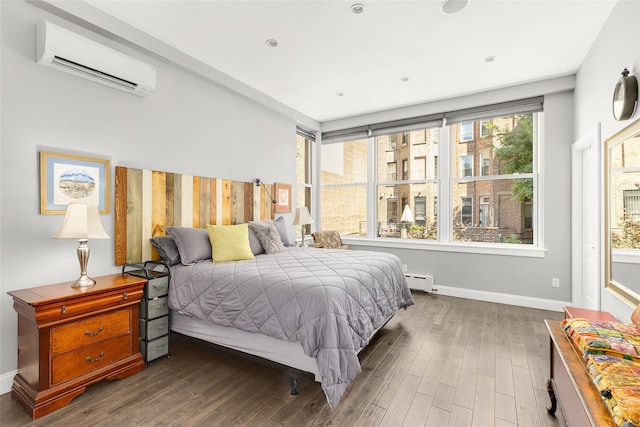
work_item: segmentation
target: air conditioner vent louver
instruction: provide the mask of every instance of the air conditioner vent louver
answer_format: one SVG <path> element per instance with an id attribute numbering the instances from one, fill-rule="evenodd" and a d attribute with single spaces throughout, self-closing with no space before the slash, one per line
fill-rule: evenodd
<path id="1" fill-rule="evenodd" d="M 52 62 L 62 67 L 66 67 L 70 69 L 74 70 L 78 72 L 85 73 L 90 76 L 96 78 L 102 79 L 112 83 L 121 85 L 131 90 L 135 89 L 137 86 L 136 84 L 116 77 L 82 65 L 65 59 L 55 55 Z"/>
<path id="2" fill-rule="evenodd" d="M 145 96 L 155 90 L 156 82 L 156 72 L 155 68 L 136 59 L 58 26 L 43 20 L 36 25 L 37 47 L 37 63 L 62 71 L 117 89 L 140 96 Z"/>

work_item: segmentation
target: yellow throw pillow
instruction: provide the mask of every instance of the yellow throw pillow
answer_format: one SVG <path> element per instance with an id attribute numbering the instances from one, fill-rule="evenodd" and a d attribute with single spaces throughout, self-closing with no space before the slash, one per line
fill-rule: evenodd
<path id="1" fill-rule="evenodd" d="M 248 229 L 247 224 L 232 225 L 226 226 L 218 226 L 208 224 L 207 228 L 212 248 L 212 256 L 213 262 L 218 262 L 255 259 L 249 244 Z"/>

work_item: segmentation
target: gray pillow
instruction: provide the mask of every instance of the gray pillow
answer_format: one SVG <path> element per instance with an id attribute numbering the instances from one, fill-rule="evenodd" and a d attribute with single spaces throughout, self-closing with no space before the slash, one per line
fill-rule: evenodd
<path id="1" fill-rule="evenodd" d="M 265 221 L 249 222 L 249 227 L 255 234 L 264 249 L 265 253 L 270 254 L 281 252 L 286 250 L 276 229 L 274 221 L 270 220 Z"/>
<path id="2" fill-rule="evenodd" d="M 166 265 L 171 266 L 175 265 L 180 263 L 180 254 L 174 240 L 171 236 L 165 235 L 150 238 L 151 243 L 156 249 L 162 260 Z"/>
<path id="3" fill-rule="evenodd" d="M 291 246 L 291 242 L 290 242 L 286 227 L 286 223 L 285 222 L 284 217 L 280 216 L 274 221 L 276 228 L 277 231 L 279 235 L 284 246 Z"/>
<path id="4" fill-rule="evenodd" d="M 199 261 L 212 259 L 212 249 L 208 233 L 206 229 L 188 227 L 170 226 L 165 228 L 176 244 L 180 255 L 180 260 L 183 265 L 191 265 Z"/>
<path id="5" fill-rule="evenodd" d="M 249 244 L 252 252 L 254 256 L 260 254 L 264 253 L 264 249 L 261 244 L 251 227 L 249 227 L 248 230 L 249 240 Z"/>

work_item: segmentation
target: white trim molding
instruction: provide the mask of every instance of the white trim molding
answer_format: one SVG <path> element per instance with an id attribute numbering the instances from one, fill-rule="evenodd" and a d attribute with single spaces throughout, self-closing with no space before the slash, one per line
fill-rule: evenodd
<path id="1" fill-rule="evenodd" d="M 511 294 L 499 293 L 445 286 L 435 285 L 438 295 L 442 295 L 483 301 L 524 307 L 538 309 L 554 311 L 559 312 L 563 312 L 565 306 L 572 305 L 567 301 L 562 301 L 545 299 L 533 297 L 515 295 Z"/>

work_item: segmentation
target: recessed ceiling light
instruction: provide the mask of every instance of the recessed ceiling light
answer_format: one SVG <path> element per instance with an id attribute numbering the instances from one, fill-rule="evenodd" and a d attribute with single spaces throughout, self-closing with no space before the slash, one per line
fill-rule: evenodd
<path id="1" fill-rule="evenodd" d="M 401 82 L 407 82 L 409 79 L 409 77 L 405 76 L 404 76 L 400 78 Z"/>
<path id="2" fill-rule="evenodd" d="M 353 14 L 359 14 L 363 13 L 364 9 L 364 5 L 359 3 L 357 3 L 352 5 L 351 5 L 350 9 Z"/>
<path id="3" fill-rule="evenodd" d="M 270 47 L 277 47 L 278 45 L 278 41 L 274 39 L 267 39 L 265 42 L 266 45 Z"/>
<path id="4" fill-rule="evenodd" d="M 496 56 L 488 56 L 484 58 L 484 62 L 489 63 L 494 62 L 496 60 Z"/>
<path id="5" fill-rule="evenodd" d="M 469 0 L 445 0 L 441 6 L 441 11 L 446 14 L 454 14 L 460 12 L 466 8 L 469 4 Z"/>

